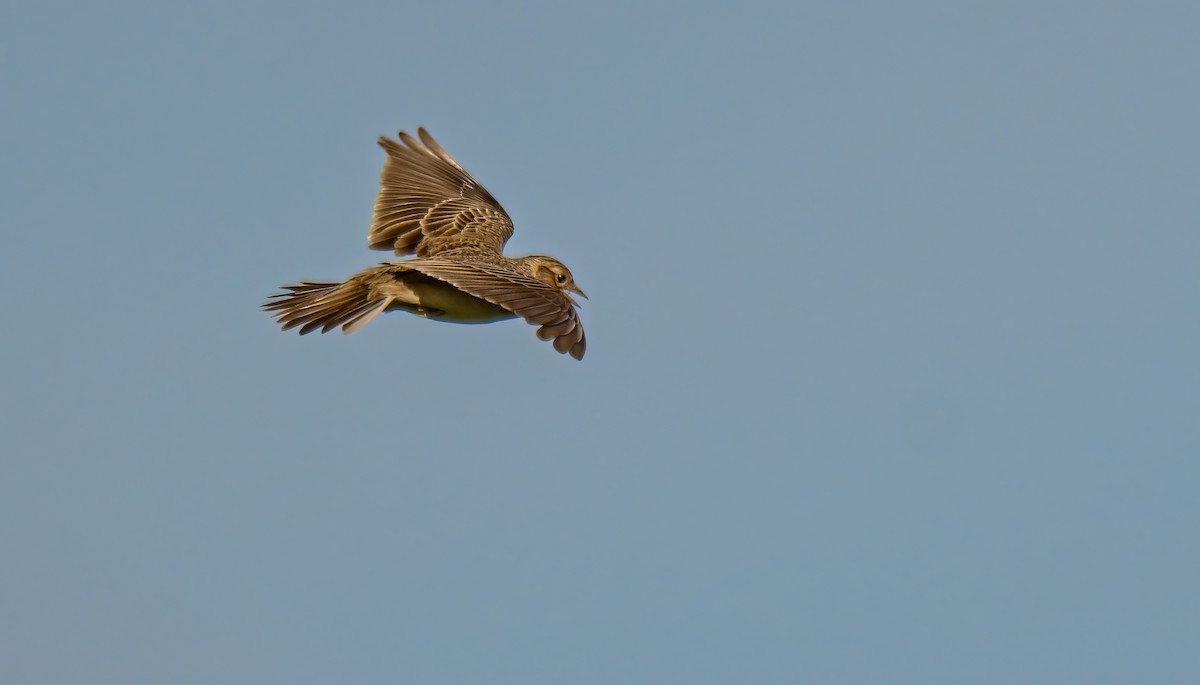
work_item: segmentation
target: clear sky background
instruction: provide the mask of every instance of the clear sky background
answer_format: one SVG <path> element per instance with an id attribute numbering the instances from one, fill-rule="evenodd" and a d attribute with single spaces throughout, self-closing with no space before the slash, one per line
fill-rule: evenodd
<path id="1" fill-rule="evenodd" d="M 9 0 L 0 11 L 0 276 L 6 321 L 0 365 L 0 682 L 17 683 L 1156 683 L 1200 683 L 1200 39 L 1200 6 L 1190 2 L 562 3 L 73 3 Z M 502 201 L 518 226 L 509 254 L 546 253 L 564 260 L 591 298 L 581 309 L 590 344 L 583 363 L 557 354 L 522 321 L 459 327 L 391 313 L 352 336 L 283 334 L 257 306 L 283 282 L 342 278 L 389 255 L 367 250 L 365 236 L 383 154 L 374 138 L 423 125 Z"/>

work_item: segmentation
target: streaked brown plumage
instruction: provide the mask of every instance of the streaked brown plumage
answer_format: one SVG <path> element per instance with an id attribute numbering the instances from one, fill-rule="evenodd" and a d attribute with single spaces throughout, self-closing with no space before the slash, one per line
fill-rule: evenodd
<path id="1" fill-rule="evenodd" d="M 340 282 L 302 282 L 284 287 L 288 292 L 273 296 L 264 306 L 286 330 L 299 325 L 301 335 L 319 329 L 324 333 L 340 326 L 349 335 L 381 312 L 398 308 L 428 318 L 457 323 L 484 323 L 518 316 L 539 327 L 536 334 L 543 340 L 552 340 L 556 350 L 582 360 L 587 342 L 570 293 L 586 296 L 575 284 L 569 269 L 560 262 L 547 256 L 505 257 L 501 250 L 514 231 L 511 219 L 493 196 L 474 179 L 422 128 L 418 128 L 419 141 L 401 131 L 398 142 L 382 137 L 378 141 L 387 154 L 368 238 L 371 249 L 393 250 L 396 255 L 417 255 L 410 259 L 382 263 Z"/>

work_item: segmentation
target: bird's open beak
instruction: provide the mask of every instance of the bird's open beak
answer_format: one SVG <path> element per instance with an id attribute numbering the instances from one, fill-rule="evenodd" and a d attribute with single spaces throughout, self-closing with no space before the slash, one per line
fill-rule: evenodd
<path id="1" fill-rule="evenodd" d="M 587 295 L 578 286 L 574 286 L 571 290 L 575 293 L 579 294 L 581 296 L 585 299 L 589 299 Z"/>

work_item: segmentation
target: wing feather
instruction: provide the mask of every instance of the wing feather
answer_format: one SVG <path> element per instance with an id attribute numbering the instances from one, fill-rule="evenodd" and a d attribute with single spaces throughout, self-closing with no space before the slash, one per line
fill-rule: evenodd
<path id="1" fill-rule="evenodd" d="M 410 268 L 447 283 L 467 293 L 502 307 L 525 319 L 528 323 L 539 326 L 537 337 L 546 340 L 553 339 L 554 348 L 561 353 L 570 353 L 575 359 L 582 359 L 586 348 L 586 340 L 574 304 L 566 293 L 548 284 L 500 265 L 483 262 L 466 262 L 434 258 L 417 258 L 403 262 Z"/>
<path id="2" fill-rule="evenodd" d="M 499 254 L 514 231 L 512 221 L 498 201 L 441 147 L 425 129 L 417 128 L 419 140 L 402 131 L 398 134 L 399 142 L 381 136 L 378 142 L 387 155 L 381 174 L 380 190 L 377 195 L 368 239 L 371 249 L 393 250 L 397 255 L 414 254 L 432 256 L 445 249 L 475 247 Z"/>

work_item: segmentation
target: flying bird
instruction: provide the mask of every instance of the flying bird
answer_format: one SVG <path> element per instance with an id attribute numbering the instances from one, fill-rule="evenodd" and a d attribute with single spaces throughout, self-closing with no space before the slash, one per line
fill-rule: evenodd
<path id="1" fill-rule="evenodd" d="M 566 266 L 550 256 L 506 257 L 501 252 L 514 230 L 513 222 L 497 200 L 461 166 L 422 128 L 416 129 L 419 140 L 401 131 L 397 141 L 381 136 L 377 143 L 387 152 L 368 236 L 370 249 L 393 250 L 396 256 L 416 255 L 409 259 L 383 262 L 339 282 L 303 281 L 288 286 L 262 306 L 287 330 L 298 326 L 301 335 L 319 329 L 324 333 L 340 326 L 345 334 L 355 332 L 383 311 L 402 310 L 430 319 L 456 323 L 485 323 L 519 317 L 538 327 L 537 337 L 551 342 L 557 351 L 582 360 L 587 344 L 572 292 L 586 298 Z"/>

